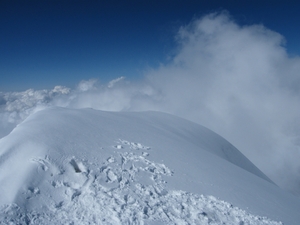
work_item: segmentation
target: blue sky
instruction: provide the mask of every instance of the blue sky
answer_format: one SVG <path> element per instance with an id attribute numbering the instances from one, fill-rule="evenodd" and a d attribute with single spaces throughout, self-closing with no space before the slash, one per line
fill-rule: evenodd
<path id="1" fill-rule="evenodd" d="M 160 63 L 166 63 L 176 48 L 174 38 L 179 27 L 187 24 L 194 18 L 198 18 L 214 11 L 228 10 L 236 22 L 242 25 L 262 24 L 268 28 L 282 34 L 286 39 L 287 50 L 291 56 L 300 55 L 300 34 L 298 30 L 300 26 L 300 4 L 295 1 L 259 1 L 253 0 L 237 1 L 197 0 L 180 1 L 172 0 L 151 1 L 145 0 L 113 1 L 53 1 L 49 0 L 37 1 L 25 1 L 1 0 L 0 8 L 0 91 L 18 91 L 30 88 L 38 89 L 45 88 L 52 88 L 56 85 L 62 85 L 73 87 L 81 80 L 95 78 L 103 82 L 122 76 L 132 80 L 141 78 L 146 69 L 158 67 Z"/>

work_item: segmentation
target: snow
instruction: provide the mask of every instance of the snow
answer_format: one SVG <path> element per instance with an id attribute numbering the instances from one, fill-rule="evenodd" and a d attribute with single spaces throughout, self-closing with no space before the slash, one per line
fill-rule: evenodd
<path id="1" fill-rule="evenodd" d="M 233 146 L 220 136 L 199 125 L 171 115 L 157 112 L 109 112 L 87 109 L 50 108 L 36 112 L 15 128 L 11 133 L 0 140 L 0 224 L 240 224 L 298 224 L 299 220 L 300 199 L 280 189 Z"/>

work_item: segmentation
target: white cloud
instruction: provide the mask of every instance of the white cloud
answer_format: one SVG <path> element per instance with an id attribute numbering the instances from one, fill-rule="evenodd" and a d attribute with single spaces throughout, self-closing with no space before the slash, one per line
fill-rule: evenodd
<path id="1" fill-rule="evenodd" d="M 300 189 L 300 165 L 298 161 L 300 154 L 300 132 L 299 128 L 300 122 L 299 85 L 300 77 L 297 71 L 300 65 L 300 58 L 289 58 L 283 45 L 285 41 L 283 37 L 277 33 L 269 30 L 261 25 L 246 26 L 242 27 L 230 19 L 228 15 L 224 14 L 211 14 L 180 29 L 177 38 L 179 46 L 178 52 L 171 63 L 149 73 L 149 78 L 153 84 L 159 91 L 164 99 L 160 109 L 179 115 L 205 125 L 225 137 L 235 145 L 273 179 L 280 185 L 293 190 Z M 291 178 L 286 182 L 284 177 Z"/>
<path id="2" fill-rule="evenodd" d="M 234 22 L 227 13 L 208 15 L 200 19 L 195 20 L 188 25 L 179 29 L 176 39 L 178 46 L 177 52 L 171 61 L 167 64 L 147 72 L 144 81 L 136 82 L 130 82 L 122 77 L 115 79 L 107 85 L 99 85 L 96 80 L 82 81 L 76 90 L 72 90 L 62 87 L 57 87 L 50 91 L 43 90 L 39 91 L 29 90 L 24 92 L 4 93 L 0 94 L 1 120 L 3 124 L 7 124 L 8 130 L 27 116 L 36 108 L 55 105 L 64 107 L 77 108 L 89 107 L 97 109 L 114 111 L 131 110 L 157 110 L 172 113 L 204 125 L 218 133 L 227 139 L 237 147 L 271 178 L 281 186 L 293 191 L 300 193 L 300 113 L 300 78 L 299 73 L 300 61 L 298 57 L 289 57 L 284 46 L 285 40 L 281 35 L 260 25 L 246 26 L 241 26 Z"/>
<path id="3" fill-rule="evenodd" d="M 121 76 L 123 77 L 120 77 L 111 81 L 108 83 L 108 87 L 111 88 L 114 86 L 115 86 L 115 84 L 125 79 L 125 77 Z"/>
<path id="4" fill-rule="evenodd" d="M 78 90 L 82 92 L 88 91 L 94 89 L 95 89 L 95 85 L 97 82 L 97 80 L 95 79 L 92 79 L 88 80 L 87 81 L 85 80 L 81 81 L 78 86 Z"/>

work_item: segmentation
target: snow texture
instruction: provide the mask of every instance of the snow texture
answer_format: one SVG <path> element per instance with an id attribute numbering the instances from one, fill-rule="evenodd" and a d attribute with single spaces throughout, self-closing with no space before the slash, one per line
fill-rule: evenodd
<path id="1" fill-rule="evenodd" d="M 300 201 L 276 186 L 233 146 L 221 137 L 201 126 L 167 114 L 153 112 L 135 113 L 114 113 L 87 109 L 79 110 L 52 108 L 35 113 L 18 126 L 12 133 L 0 140 L 0 224 L 137 224 L 294 224 L 299 222 Z"/>

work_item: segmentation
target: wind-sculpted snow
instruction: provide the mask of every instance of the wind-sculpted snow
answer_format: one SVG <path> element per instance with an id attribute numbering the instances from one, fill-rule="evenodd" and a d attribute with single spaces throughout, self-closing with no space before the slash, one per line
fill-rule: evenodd
<path id="1" fill-rule="evenodd" d="M 20 224 L 24 225 L 43 224 L 202 224 L 282 224 L 298 224 L 300 217 L 299 213 L 300 203 L 298 199 L 278 188 L 245 157 L 227 141 L 209 130 L 197 124 L 166 114 L 155 112 L 132 113 L 126 112 L 106 112 L 88 109 L 79 110 L 60 108 L 52 108 L 39 111 L 29 117 L 8 135 L 0 140 L 0 224 Z"/>
<path id="2" fill-rule="evenodd" d="M 173 171 L 163 164 L 146 159 L 151 155 L 151 149 L 138 143 L 121 140 L 114 146 L 116 150 L 107 159 L 97 163 L 75 158 L 70 159 L 64 167 L 58 168 L 49 157 L 42 159 L 32 159 L 32 162 L 37 164 L 37 169 L 46 176 L 46 181 L 38 187 L 30 187 L 22 193 L 28 202 L 42 201 L 42 205 L 36 206 L 30 209 L 21 208 L 14 204 L 1 207 L 0 224 L 24 224 L 29 225 L 60 224 L 177 224 L 267 224 L 278 225 L 283 223 L 272 221 L 267 218 L 252 215 L 228 203 L 211 196 L 198 195 L 178 190 L 167 190 L 165 186 L 166 182 L 163 177 L 175 175 Z M 49 195 L 49 193 L 56 193 L 56 197 Z"/>

